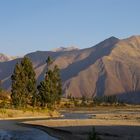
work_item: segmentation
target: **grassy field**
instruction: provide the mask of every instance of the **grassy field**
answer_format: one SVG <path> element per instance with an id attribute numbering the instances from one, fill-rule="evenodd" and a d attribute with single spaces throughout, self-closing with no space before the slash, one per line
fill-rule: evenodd
<path id="1" fill-rule="evenodd" d="M 49 117 L 47 118 L 54 117 L 59 117 L 60 115 L 57 111 L 53 111 L 48 109 L 27 109 L 29 108 L 25 109 L 2 109 L 1 107 L 0 112 L 0 119 L 8 119 L 21 118 L 25 118 L 40 117 L 47 117 L 45 118 Z"/>

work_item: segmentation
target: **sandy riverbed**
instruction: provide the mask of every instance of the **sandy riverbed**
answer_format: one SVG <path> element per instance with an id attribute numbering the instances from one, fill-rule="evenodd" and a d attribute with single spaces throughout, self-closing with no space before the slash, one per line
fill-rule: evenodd
<path id="1" fill-rule="evenodd" d="M 75 110 L 65 111 L 61 111 L 65 118 L 59 119 L 45 119 L 41 118 L 27 119 L 28 118 L 17 121 L 17 120 L 5 120 L 0 121 L 0 130 L 7 130 L 7 128 L 11 130 L 11 131 L 15 130 L 24 131 L 36 128 L 48 133 L 48 134 L 61 140 L 87 140 L 89 134 L 92 130 L 92 129 L 94 125 L 97 134 L 101 139 L 102 140 L 140 140 L 140 109 L 139 107 L 135 108 L 130 108 L 126 107 L 128 108 L 100 108 L 88 111 L 86 110 L 79 111 Z"/>
<path id="2" fill-rule="evenodd" d="M 114 112 L 108 112 L 102 113 L 99 111 L 90 111 L 85 113 L 81 112 L 80 113 L 75 111 L 76 112 L 67 113 L 65 118 L 61 119 L 51 120 L 25 121 L 24 124 L 39 128 L 47 132 L 51 135 L 56 137 L 62 140 L 72 140 L 70 139 L 77 140 L 87 140 L 88 138 L 89 132 L 91 132 L 94 125 L 97 133 L 101 140 L 140 140 L 140 114 L 139 110 L 137 111 L 133 110 L 129 110 L 124 112 L 123 110 Z"/>

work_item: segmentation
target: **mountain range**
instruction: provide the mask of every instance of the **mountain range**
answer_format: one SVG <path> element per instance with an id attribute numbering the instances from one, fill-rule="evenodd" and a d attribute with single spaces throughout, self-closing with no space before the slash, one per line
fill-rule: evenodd
<path id="1" fill-rule="evenodd" d="M 12 60 L 17 58 L 19 57 L 13 56 L 9 56 L 2 53 L 0 53 L 0 62 L 4 62 Z"/>
<path id="2" fill-rule="evenodd" d="M 54 59 L 53 65 L 57 64 L 61 70 L 61 74 L 63 85 L 63 96 L 67 97 L 70 95 L 76 97 L 80 97 L 85 96 L 89 98 L 96 96 L 111 95 L 117 95 L 117 97 L 124 101 L 134 103 L 140 103 L 140 36 L 132 36 L 125 39 L 119 39 L 115 37 L 111 37 L 101 42 L 96 45 L 89 48 L 83 49 L 67 49 L 67 51 L 63 51 L 66 49 L 61 48 L 54 51 L 39 51 L 31 53 L 26 55 L 28 57 L 32 60 L 33 64 L 36 74 L 38 84 L 43 78 L 45 74 L 47 66 L 46 61 L 47 57 L 50 56 Z M 11 83 L 10 77 L 13 72 L 15 64 L 21 60 L 21 57 L 13 60 L 4 62 L 0 62 L 0 79 L 2 80 L 2 84 L 3 88 L 10 89 Z"/>

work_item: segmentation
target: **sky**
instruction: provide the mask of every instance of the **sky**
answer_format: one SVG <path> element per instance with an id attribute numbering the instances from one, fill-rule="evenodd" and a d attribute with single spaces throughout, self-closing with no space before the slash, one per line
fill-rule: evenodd
<path id="1" fill-rule="evenodd" d="M 51 50 L 54 48 L 75 46 L 81 48 L 87 48 L 93 46 L 103 40 L 112 36 L 120 38 L 126 38 L 133 35 L 140 35 L 140 0 L 0 0 L 0 53 L 17 56 L 23 55 L 35 51 L 44 51 Z"/>

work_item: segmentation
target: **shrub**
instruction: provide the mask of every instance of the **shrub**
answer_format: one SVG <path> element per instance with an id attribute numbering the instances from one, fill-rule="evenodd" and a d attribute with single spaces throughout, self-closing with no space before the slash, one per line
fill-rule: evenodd
<path id="1" fill-rule="evenodd" d="M 114 94 L 113 96 L 106 96 L 98 97 L 94 97 L 93 102 L 95 105 L 100 105 L 104 103 L 107 104 L 105 103 L 110 104 L 117 104 L 118 102 L 117 98 Z"/>
<path id="2" fill-rule="evenodd" d="M 97 135 L 97 134 L 95 130 L 95 126 L 94 128 L 93 126 L 92 131 L 89 135 L 89 136 L 88 140 L 100 140 L 100 139 Z"/>

